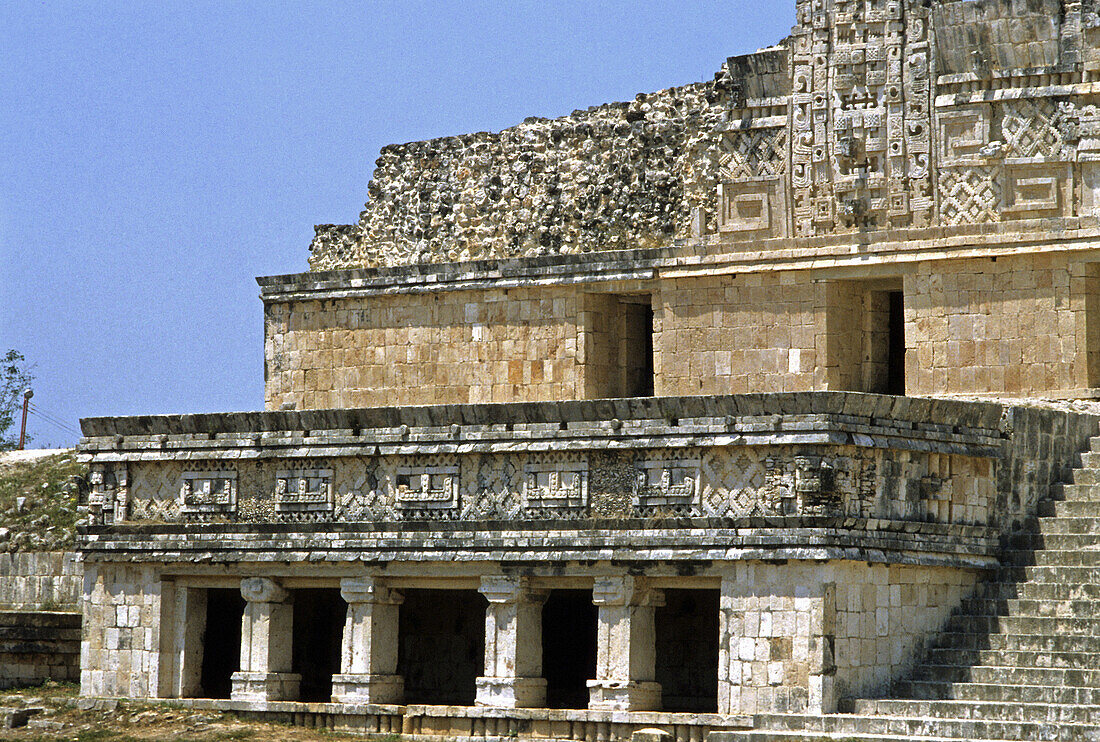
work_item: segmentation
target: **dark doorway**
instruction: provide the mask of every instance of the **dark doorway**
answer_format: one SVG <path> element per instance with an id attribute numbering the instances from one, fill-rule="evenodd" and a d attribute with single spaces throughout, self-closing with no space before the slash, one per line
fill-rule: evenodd
<path id="1" fill-rule="evenodd" d="M 225 699 L 231 696 L 231 677 L 240 667 L 242 623 L 245 603 L 239 589 L 225 589 L 215 588 L 207 590 L 205 625 L 202 644 L 203 648 L 201 671 L 201 693 L 203 697 Z"/>
<path id="2" fill-rule="evenodd" d="M 470 590 L 446 590 L 408 589 L 403 591 L 406 598 L 400 608 L 398 673 L 404 676 L 406 703 L 415 704 L 470 706 L 474 704 L 476 693 L 476 679 L 482 674 L 484 665 L 485 599 L 478 592 Z"/>
<path id="3" fill-rule="evenodd" d="M 547 707 L 562 709 L 586 709 L 589 702 L 588 680 L 595 678 L 597 645 L 597 608 L 592 602 L 591 590 L 552 590 L 542 610 L 543 673 L 547 683 Z"/>
<path id="4" fill-rule="evenodd" d="M 330 702 L 332 693 L 332 675 L 339 673 L 343 627 L 348 606 L 341 597 L 338 588 L 324 589 L 296 589 L 292 591 L 294 599 L 293 612 L 292 671 L 301 675 L 299 700 L 310 702 Z"/>
<path id="5" fill-rule="evenodd" d="M 671 712 L 716 713 L 718 701 L 719 608 L 719 591 L 703 589 L 665 589 L 665 605 L 656 609 L 655 621 L 656 637 L 656 681 L 662 686 L 662 709 Z"/>
<path id="6" fill-rule="evenodd" d="M 653 325 L 654 315 L 650 296 L 624 296 L 619 298 L 622 333 L 620 338 L 619 357 L 621 380 L 621 397 L 648 397 L 653 395 L 654 388 L 653 339 Z"/>
<path id="7" fill-rule="evenodd" d="M 588 398 L 615 398 L 652 396 L 654 392 L 654 313 L 651 296 L 646 294 L 587 294 L 585 301 L 585 323 L 584 330 L 588 368 L 586 372 L 585 393 Z"/>
<path id="8" fill-rule="evenodd" d="M 888 327 L 889 339 L 887 369 L 887 394 L 901 396 L 905 395 L 905 346 L 904 323 L 904 294 L 900 291 L 890 291 L 889 296 L 889 322 Z"/>

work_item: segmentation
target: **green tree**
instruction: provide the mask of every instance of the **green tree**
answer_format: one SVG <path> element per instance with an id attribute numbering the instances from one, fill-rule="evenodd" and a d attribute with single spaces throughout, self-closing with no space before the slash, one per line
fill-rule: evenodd
<path id="1" fill-rule="evenodd" d="M 10 349 L 0 362 L 0 450 L 8 450 L 16 447 L 18 443 L 18 433 L 17 420 L 21 420 L 23 397 L 23 391 L 30 385 L 34 378 L 24 356 L 16 350 Z"/>

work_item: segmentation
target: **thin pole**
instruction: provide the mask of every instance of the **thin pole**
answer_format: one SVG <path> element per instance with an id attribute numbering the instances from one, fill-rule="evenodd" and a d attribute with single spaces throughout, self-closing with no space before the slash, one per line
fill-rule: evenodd
<path id="1" fill-rule="evenodd" d="M 29 387 L 23 391 L 23 402 L 22 419 L 20 431 L 20 436 L 17 450 L 23 450 L 25 442 L 25 433 L 28 411 L 29 401 L 33 396 L 33 392 Z"/>

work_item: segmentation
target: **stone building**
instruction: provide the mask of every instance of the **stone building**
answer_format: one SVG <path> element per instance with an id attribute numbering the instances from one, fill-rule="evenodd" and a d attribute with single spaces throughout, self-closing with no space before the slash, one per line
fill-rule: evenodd
<path id="1" fill-rule="evenodd" d="M 473 737 L 528 736 L 605 742 L 660 728 L 680 742 L 766 737 L 760 729 L 855 707 L 919 670 L 961 606 L 995 634 L 972 597 L 1018 598 L 1019 574 L 1000 567 L 1041 546 L 1069 551 L 1088 544 L 1043 536 L 1051 496 L 1092 502 L 1092 459 L 1080 457 L 1100 417 L 1024 406 L 1011 398 L 1091 398 L 1100 386 L 1100 111 L 1100 20 L 1093 0 L 799 0 L 793 34 L 774 47 L 728 60 L 713 79 L 514 128 L 384 148 L 358 224 L 318 226 L 307 273 L 263 278 L 266 412 L 83 420 L 82 452 L 91 463 L 93 524 L 84 533 L 83 694 L 169 698 L 376 732 Z M 957 736 L 1005 734 L 1003 727 L 968 728 Z M 959 669 L 982 668 L 956 651 Z"/>

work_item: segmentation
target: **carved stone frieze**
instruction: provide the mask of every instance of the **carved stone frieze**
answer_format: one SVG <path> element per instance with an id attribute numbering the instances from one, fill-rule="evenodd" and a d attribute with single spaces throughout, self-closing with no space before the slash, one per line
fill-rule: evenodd
<path id="1" fill-rule="evenodd" d="M 181 477 L 180 492 L 180 511 L 186 516 L 230 516 L 236 513 L 238 501 L 238 492 L 237 471 L 233 469 L 212 469 L 199 471 L 184 471 Z"/>

